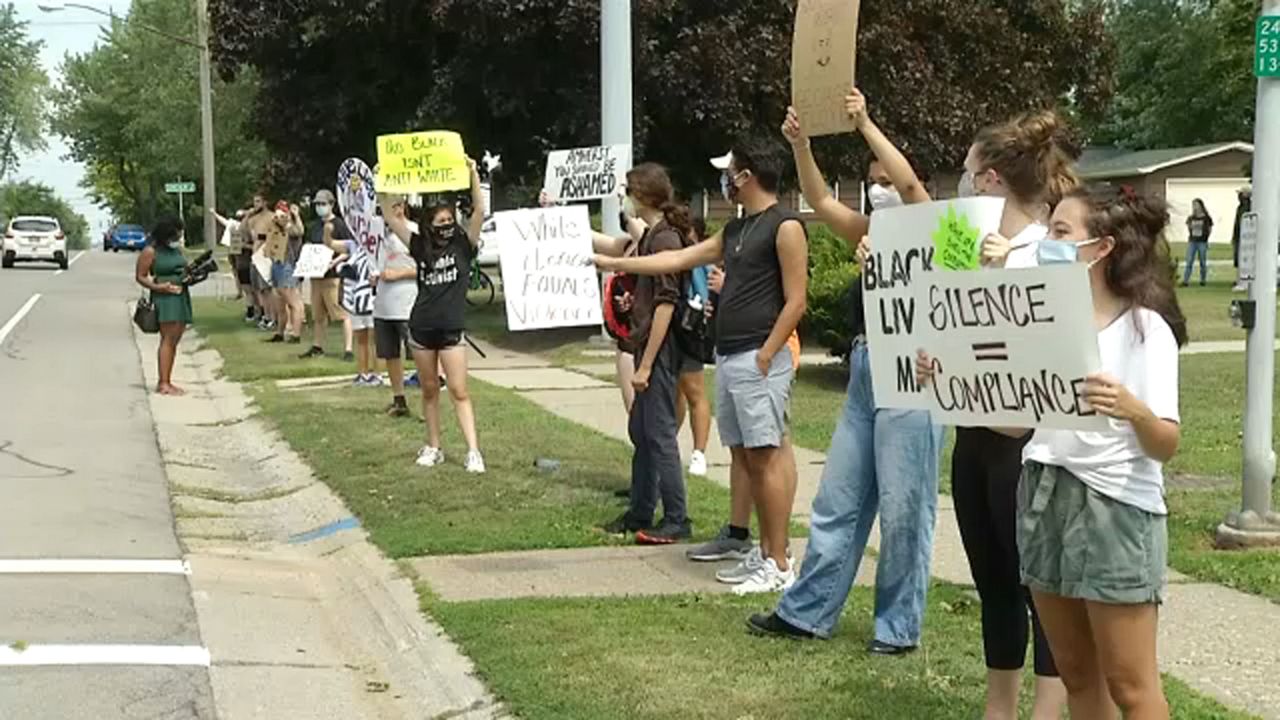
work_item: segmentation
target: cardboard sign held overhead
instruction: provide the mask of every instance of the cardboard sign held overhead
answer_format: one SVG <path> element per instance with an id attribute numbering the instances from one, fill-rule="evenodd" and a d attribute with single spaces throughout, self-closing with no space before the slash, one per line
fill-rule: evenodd
<path id="1" fill-rule="evenodd" d="M 558 202 L 576 202 L 611 197 L 625 180 L 626 173 L 631 169 L 632 147 L 628 144 L 619 144 L 549 152 L 544 182 L 544 189 L 551 200 Z"/>
<path id="2" fill-rule="evenodd" d="M 414 133 L 379 136 L 377 140 L 379 174 L 377 180 L 377 192 L 406 194 L 444 192 L 469 189 L 471 181 L 462 137 L 453 131 L 428 131 Z"/>
<path id="3" fill-rule="evenodd" d="M 797 8 L 792 53 L 792 103 L 796 109 L 805 132 L 812 137 L 857 131 L 856 125 L 845 111 L 845 98 L 855 84 L 856 47 L 860 0 L 800 0 Z"/>

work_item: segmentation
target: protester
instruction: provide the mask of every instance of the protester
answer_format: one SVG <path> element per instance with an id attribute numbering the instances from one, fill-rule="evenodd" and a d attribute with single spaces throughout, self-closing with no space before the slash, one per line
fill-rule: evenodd
<path id="1" fill-rule="evenodd" d="M 385 221 L 395 235 L 408 245 L 417 269 L 388 269 L 381 279 L 393 281 L 416 276 L 417 296 L 409 321 L 411 344 L 421 383 L 424 416 L 428 426 L 428 438 L 416 461 L 419 466 L 430 467 L 442 464 L 445 460 L 440 441 L 439 393 L 440 385 L 436 369 L 443 365 L 449 391 L 468 450 L 465 466 L 469 473 L 485 473 L 485 464 L 478 446 L 474 410 L 467 388 L 467 352 L 465 344 L 465 300 L 469 283 L 468 268 L 478 248 L 485 212 L 485 202 L 475 161 L 468 159 L 471 175 L 472 211 L 465 233 L 459 226 L 456 207 L 451 203 L 427 208 L 420 223 L 427 229 L 425 234 L 413 232 L 407 222 L 393 212 L 388 196 L 380 196 Z"/>
<path id="2" fill-rule="evenodd" d="M 706 394 L 703 361 L 681 351 L 681 364 L 679 374 L 679 398 L 677 404 L 677 427 L 683 426 L 685 417 L 689 418 L 693 443 L 688 469 L 689 474 L 698 477 L 706 477 L 708 469 L 706 453 L 709 442 L 711 419 L 711 404 Z M 691 291 L 707 305 L 710 297 L 709 270 L 700 273 L 696 270 L 690 274 Z M 695 244 L 707 239 L 705 221 L 700 218 L 692 219 L 691 239 Z"/>
<path id="3" fill-rule="evenodd" d="M 251 291 L 257 310 L 258 329 L 270 332 L 276 328 L 270 276 L 265 276 L 253 265 L 253 256 L 264 251 L 273 217 L 273 212 L 269 206 L 264 192 L 257 192 L 252 199 L 252 205 L 243 222 L 241 230 L 247 244 L 242 250 L 242 260 L 245 264 Z"/>
<path id="4" fill-rule="evenodd" d="M 1169 220 L 1164 202 L 1105 187 L 1071 192 L 1056 208 L 1041 264 L 1083 262 L 1088 269 L 1102 371 L 1087 377 L 1082 396 L 1091 408 L 1112 420 L 1104 431 L 1001 429 L 1007 436 L 1031 438 L 1022 453 L 1024 464 L 1017 500 L 1017 535 L 1021 577 L 1030 590 L 1069 695 L 1072 718 L 1115 718 L 1119 709 L 1124 718 L 1169 718 L 1156 657 L 1158 608 L 1163 599 L 1168 548 L 1162 466 L 1174 456 L 1180 440 L 1178 385 L 1179 348 L 1187 342 L 1187 330 L 1168 271 L 1169 260 L 1162 237 Z M 930 380 L 932 361 L 922 353 L 917 369 L 924 380 Z"/>
<path id="5" fill-rule="evenodd" d="M 235 211 L 232 218 L 227 218 L 215 212 L 212 213 L 215 220 L 224 226 L 224 243 L 228 248 L 228 258 L 237 286 L 237 299 L 244 299 L 246 303 L 245 322 L 251 322 L 256 319 L 257 311 L 256 299 L 253 292 L 249 273 L 251 269 L 251 243 L 246 243 L 243 222 L 248 212 L 244 207 Z"/>
<path id="6" fill-rule="evenodd" d="M 732 450 L 734 464 L 742 464 L 750 480 L 762 538 L 762 557 L 766 558 L 734 592 L 740 594 L 781 590 L 791 585 L 796 575 L 788 558 L 788 531 L 794 495 L 782 450 L 787 432 L 786 414 L 794 369 L 786 342 L 805 313 L 807 277 L 807 239 L 804 224 L 797 215 L 779 206 L 777 194 L 782 172 L 781 155 L 770 142 L 738 142 L 727 157 L 721 187 L 729 201 L 743 204 L 748 216 L 733 220 L 711 239 L 690 248 L 638 258 L 615 258 L 597 254 L 596 261 L 601 268 L 646 275 L 661 275 L 684 271 L 724 259 L 726 274 L 717 320 L 717 413 L 722 442 Z"/>
<path id="7" fill-rule="evenodd" d="M 896 655 L 911 651 L 919 644 L 929 578 L 942 433 L 927 411 L 877 409 L 874 399 L 860 284 L 850 318 L 853 338 L 847 399 L 835 431 L 811 515 L 810 538 L 800 576 L 772 614 L 751 616 L 749 626 L 754 632 L 797 637 L 831 637 L 861 562 L 878 509 L 881 537 L 876 579 L 874 634 L 868 647 L 873 654 Z M 864 97 L 855 88 L 846 99 L 846 110 L 876 156 L 869 169 L 873 212 L 930 199 L 911 165 L 870 119 Z M 854 250 L 860 263 L 866 260 L 869 217 L 847 207 L 830 195 L 795 110 L 790 109 L 782 131 L 792 146 L 804 196 L 822 220 Z"/>
<path id="8" fill-rule="evenodd" d="M 1198 258 L 1200 267 L 1200 286 L 1205 286 L 1207 282 L 1208 246 L 1214 224 L 1213 220 L 1207 211 L 1203 200 L 1198 198 L 1193 200 L 1191 214 L 1186 221 L 1188 232 L 1188 251 L 1182 283 L 1183 288 L 1189 285 L 1193 265 Z"/>
<path id="9" fill-rule="evenodd" d="M 392 417 L 407 417 L 411 415 L 406 401 L 403 350 L 409 343 L 409 320 L 417 295 L 417 285 L 412 275 L 398 280 L 386 279 L 388 270 L 415 271 L 416 265 L 408 247 L 387 226 L 375 252 L 375 274 L 369 279 L 375 290 L 374 312 L 374 331 L 377 357 L 386 363 L 393 396 L 392 403 L 385 412 Z M 401 195 L 388 198 L 389 212 L 406 225 L 411 235 L 420 232 L 418 224 L 406 219 L 407 199 Z"/>
<path id="10" fill-rule="evenodd" d="M 340 295 L 351 307 L 344 308 L 347 319 L 344 325 L 344 337 L 347 341 L 347 353 L 351 354 L 354 345 L 354 354 L 358 373 L 352 382 L 354 387 L 380 387 L 385 383 L 375 369 L 374 332 L 375 319 L 372 306 L 360 306 L 361 287 L 370 277 L 374 271 L 372 258 L 357 240 L 353 239 L 342 243 L 347 259 L 340 287 Z M 358 312 L 367 308 L 367 312 Z M 371 284 L 369 290 L 374 290 Z"/>
<path id="11" fill-rule="evenodd" d="M 269 229 L 269 236 L 283 236 L 286 249 L 283 260 L 272 260 L 272 284 L 274 291 L 275 313 L 278 323 L 276 332 L 267 342 L 296 344 L 301 342 L 301 333 L 305 318 L 305 306 L 301 297 L 300 282 L 294 275 L 294 270 L 300 255 L 304 228 L 298 205 L 290 205 L 283 200 L 278 202 L 274 214 L 274 222 Z"/>
<path id="12" fill-rule="evenodd" d="M 192 302 L 188 291 L 182 284 L 183 271 L 186 266 L 186 259 L 180 248 L 183 229 L 181 222 L 175 218 L 164 218 L 152 228 L 148 244 L 137 260 L 135 271 L 135 281 L 149 291 L 159 322 L 158 375 L 157 394 L 178 396 L 186 393 L 172 383 L 172 372 L 178 346 L 187 326 L 193 321 Z"/>
<path id="13" fill-rule="evenodd" d="M 1237 194 L 1238 201 L 1232 238 L 1233 266 L 1236 270 L 1237 276 L 1233 291 L 1238 292 L 1244 291 L 1246 287 L 1244 280 L 1240 272 L 1240 250 L 1241 232 L 1244 215 L 1251 212 L 1251 187 L 1245 186 L 1240 189 Z"/>
<path id="14" fill-rule="evenodd" d="M 637 278 L 630 314 L 630 335 L 622 347 L 636 358 L 633 380 L 635 395 L 629 415 L 629 433 L 634 447 L 628 510 L 603 528 L 611 534 L 634 533 L 639 544 L 669 544 L 691 537 L 692 527 L 687 514 L 686 491 L 677 442 L 677 408 L 682 354 L 675 341 L 673 317 L 689 279 L 684 272 Z M 681 249 L 689 244 L 692 228 L 687 209 L 675 204 L 672 184 L 664 167 L 647 162 L 627 171 L 626 202 L 628 216 L 636 216 L 648 226 L 638 243 L 637 258 Z M 659 496 L 665 516 L 656 527 L 652 522 Z"/>
<path id="15" fill-rule="evenodd" d="M 329 322 L 343 322 L 346 316 L 339 302 L 340 282 L 337 269 L 349 256 L 344 242 L 355 238 L 344 220 L 335 214 L 335 196 L 327 189 L 320 189 L 313 199 L 313 207 L 319 220 L 311 225 L 307 243 L 322 244 L 334 251 L 334 257 L 325 275 L 321 278 L 311 280 L 311 302 L 313 318 L 313 345 L 299 357 L 305 359 L 324 357 Z"/>

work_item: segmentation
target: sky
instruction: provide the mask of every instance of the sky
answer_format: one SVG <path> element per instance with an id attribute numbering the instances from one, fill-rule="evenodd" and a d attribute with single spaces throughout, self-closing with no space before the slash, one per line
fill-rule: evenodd
<path id="1" fill-rule="evenodd" d="M 40 10 L 37 5 L 58 5 L 60 0 L 9 0 L 16 7 L 19 18 L 28 23 L 27 31 L 30 37 L 43 42 L 41 61 L 54 86 L 60 83 L 59 68 L 66 54 L 80 54 L 91 50 L 101 37 L 101 28 L 106 28 L 110 22 L 108 18 L 81 9 L 69 8 L 59 12 L 47 13 Z M 109 214 L 92 203 L 84 189 L 79 185 L 84 173 L 84 167 L 66 158 L 69 150 L 62 138 L 51 133 L 46 138 L 48 148 L 43 152 L 24 156 L 13 178 L 19 180 L 29 179 L 49 185 L 89 221 L 91 233 L 101 234 L 109 224 Z M 75 0 L 80 4 L 91 6 L 123 16 L 129 8 L 130 0 Z"/>

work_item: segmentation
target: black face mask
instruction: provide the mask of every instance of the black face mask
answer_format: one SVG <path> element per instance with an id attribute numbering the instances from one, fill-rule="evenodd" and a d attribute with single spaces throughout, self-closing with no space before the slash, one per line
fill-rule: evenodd
<path id="1" fill-rule="evenodd" d="M 458 227 L 456 223 L 450 223 L 442 225 L 434 225 L 430 227 L 433 235 L 436 240 L 443 243 L 453 240 L 456 236 L 458 231 Z"/>

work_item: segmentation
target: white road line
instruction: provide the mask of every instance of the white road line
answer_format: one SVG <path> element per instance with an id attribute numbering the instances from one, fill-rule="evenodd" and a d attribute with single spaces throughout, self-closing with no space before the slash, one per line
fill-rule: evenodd
<path id="1" fill-rule="evenodd" d="M 81 257 L 85 255 L 85 251 L 80 251 L 73 257 L 69 260 L 68 266 L 74 265 Z"/>
<path id="2" fill-rule="evenodd" d="M 125 645 L 26 645 L 16 644 L 0 647 L 0 666 L 75 666 L 92 665 L 131 666 L 193 666 L 208 667 L 211 661 L 209 650 L 200 646 Z"/>
<path id="3" fill-rule="evenodd" d="M 0 575 L 13 574 L 158 574 L 191 575 L 190 564 L 184 560 L 141 560 L 119 559 L 0 559 Z"/>
<path id="4" fill-rule="evenodd" d="M 31 310 L 41 297 L 39 293 L 35 294 L 15 313 L 3 327 L 0 327 L 0 346 L 2 346 L 8 336 Z"/>

